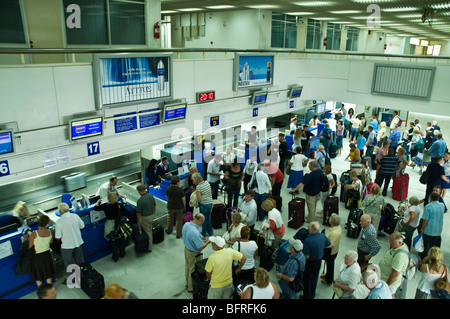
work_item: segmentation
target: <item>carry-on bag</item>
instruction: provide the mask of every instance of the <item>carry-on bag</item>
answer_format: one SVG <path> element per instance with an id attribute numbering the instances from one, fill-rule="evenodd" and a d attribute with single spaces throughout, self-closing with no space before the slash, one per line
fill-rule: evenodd
<path id="1" fill-rule="evenodd" d="M 409 176 L 407 173 L 405 173 L 396 178 L 393 179 L 393 199 L 399 201 L 401 201 L 407 198 L 408 194 Z"/>
<path id="2" fill-rule="evenodd" d="M 339 199 L 335 196 L 329 196 L 325 199 L 324 203 L 323 212 L 323 223 L 321 223 L 325 226 L 330 226 L 329 220 L 330 216 L 334 213 L 339 214 Z"/>
<path id="3" fill-rule="evenodd" d="M 350 212 L 348 216 L 347 223 L 347 236 L 353 238 L 358 238 L 361 230 L 360 219 L 363 214 L 363 210 L 357 208 L 353 208 Z"/>
<path id="4" fill-rule="evenodd" d="M 294 197 L 288 204 L 288 227 L 297 229 L 301 227 L 305 221 L 305 206 L 306 202 L 305 199 L 298 197 Z"/>
<path id="5" fill-rule="evenodd" d="M 132 232 L 132 239 L 134 243 L 136 252 L 141 253 L 148 252 L 149 246 L 149 239 L 147 234 L 142 228 L 142 233 L 139 233 L 138 225 L 133 223 L 132 227 L 133 231 Z"/>
<path id="6" fill-rule="evenodd" d="M 89 264 L 86 262 L 79 265 L 81 271 L 80 275 L 82 276 L 80 281 L 81 285 L 81 289 L 92 299 L 101 299 L 104 295 L 105 284 L 103 275 L 102 275 Z"/>

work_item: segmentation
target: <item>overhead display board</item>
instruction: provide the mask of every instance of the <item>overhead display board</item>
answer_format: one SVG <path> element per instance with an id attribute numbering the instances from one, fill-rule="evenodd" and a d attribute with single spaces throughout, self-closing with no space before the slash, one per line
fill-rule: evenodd
<path id="1" fill-rule="evenodd" d="M 94 54 L 93 62 L 94 82 L 94 88 L 97 108 L 122 106 L 143 102 L 164 100 L 172 98 L 172 57 L 170 53 L 152 54 Z"/>

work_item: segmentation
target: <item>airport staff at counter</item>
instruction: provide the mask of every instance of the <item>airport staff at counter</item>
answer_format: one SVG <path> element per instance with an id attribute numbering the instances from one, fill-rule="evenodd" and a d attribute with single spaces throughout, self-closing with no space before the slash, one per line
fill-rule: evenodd
<path id="1" fill-rule="evenodd" d="M 96 194 L 96 196 L 100 196 L 101 201 L 104 203 L 108 201 L 108 194 L 109 192 L 113 192 L 117 193 L 118 196 L 122 198 L 126 198 L 126 196 L 121 194 L 117 191 L 116 187 L 118 180 L 119 179 L 115 176 L 111 176 L 108 182 L 105 183 L 101 185 Z"/>

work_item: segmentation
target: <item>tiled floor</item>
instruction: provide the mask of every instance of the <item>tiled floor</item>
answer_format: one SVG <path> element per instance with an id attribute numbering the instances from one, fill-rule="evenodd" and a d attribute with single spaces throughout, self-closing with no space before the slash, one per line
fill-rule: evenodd
<path id="1" fill-rule="evenodd" d="M 174 233 L 166 236 L 163 242 L 153 246 L 153 252 L 145 255 L 136 255 L 134 247 L 130 246 L 126 248 L 126 256 L 116 263 L 108 256 L 93 263 L 94 267 L 104 276 L 106 285 L 113 283 L 118 283 L 129 290 L 134 292 L 139 298 L 158 299 L 192 299 L 192 295 L 185 290 L 183 240 L 177 239 Z M 349 212 L 340 201 L 340 214 L 343 233 L 340 244 L 340 251 L 336 261 L 335 275 L 342 262 L 346 251 L 351 249 L 356 251 L 357 239 L 346 238 L 344 226 Z M 415 195 L 423 199 L 426 186 L 419 183 L 419 169 L 408 167 L 406 171 L 410 177 L 408 197 Z M 59 299 L 87 299 L 87 295 L 80 289 L 69 288 L 63 284 L 60 278 L 55 284 Z M 332 160 L 333 173 L 340 177 L 341 173 L 349 169 L 350 163 L 343 160 L 348 154 L 348 139 L 344 139 L 344 150 L 342 155 Z M 449 217 L 446 213 L 442 241 L 442 249 L 445 257 L 444 264 L 450 264 L 450 249 L 447 245 L 450 239 L 450 233 L 448 229 Z M 288 217 L 287 204 L 291 198 L 287 188 L 287 176 L 282 189 L 283 204 L 282 216 L 286 226 Z M 316 299 L 331 299 L 332 295 L 331 286 L 322 284 L 319 281 L 316 292 Z M 371 261 L 376 264 L 380 261 L 389 248 L 389 236 L 378 237 L 382 247 L 380 251 Z M 415 278 L 408 283 L 407 299 L 414 298 L 420 274 L 416 274 Z M 298 230 L 286 227 L 285 239 L 291 238 Z M 397 208 L 399 202 L 392 199 L 392 192 L 390 191 L 385 199 Z M 204 251 L 204 257 L 208 257 L 213 251 L 209 245 Z M 225 222 L 222 230 L 214 230 L 215 235 L 222 235 L 225 231 Z M 276 283 L 275 268 L 270 271 L 272 281 Z M 36 299 L 36 294 L 32 293 L 22 298 L 27 299 Z M 256 228 L 260 227 L 261 222 L 257 222 Z M 302 190 L 299 196 L 304 197 Z M 318 204 L 319 211 L 322 204 Z M 372 172 L 373 178 L 376 172 Z M 306 227 L 305 223 L 302 227 Z"/>

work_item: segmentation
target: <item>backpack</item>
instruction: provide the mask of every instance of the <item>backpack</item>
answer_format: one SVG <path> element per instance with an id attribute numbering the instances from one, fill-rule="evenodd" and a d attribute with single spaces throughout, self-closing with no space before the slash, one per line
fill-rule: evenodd
<path id="1" fill-rule="evenodd" d="M 408 255 L 409 261 L 408 265 L 406 269 L 403 274 L 402 274 L 405 280 L 411 280 L 414 276 L 417 270 L 419 265 L 419 261 L 417 256 L 414 254 L 409 253 L 402 249 L 398 249 L 394 254 L 393 259 L 397 253 L 402 252 Z"/>
<path id="2" fill-rule="evenodd" d="M 296 292 L 299 292 L 304 290 L 303 276 L 303 272 L 300 271 L 300 262 L 295 258 L 294 258 L 298 264 L 299 268 L 298 272 L 292 282 L 288 282 L 289 288 Z"/>
<path id="3" fill-rule="evenodd" d="M 322 173 L 320 187 L 320 191 L 323 192 L 328 192 L 329 188 L 329 183 L 328 179 L 326 175 Z"/>
<path id="4" fill-rule="evenodd" d="M 321 163 L 320 163 L 322 168 L 327 165 L 332 165 L 331 160 L 328 154 L 328 153 L 321 151 L 322 152 L 319 152 L 323 154 L 323 158 L 321 159 Z"/>
<path id="5" fill-rule="evenodd" d="M 329 139 L 331 139 L 331 132 L 330 134 L 331 130 L 328 129 L 328 131 L 327 129 L 324 135 L 324 138 Z"/>

